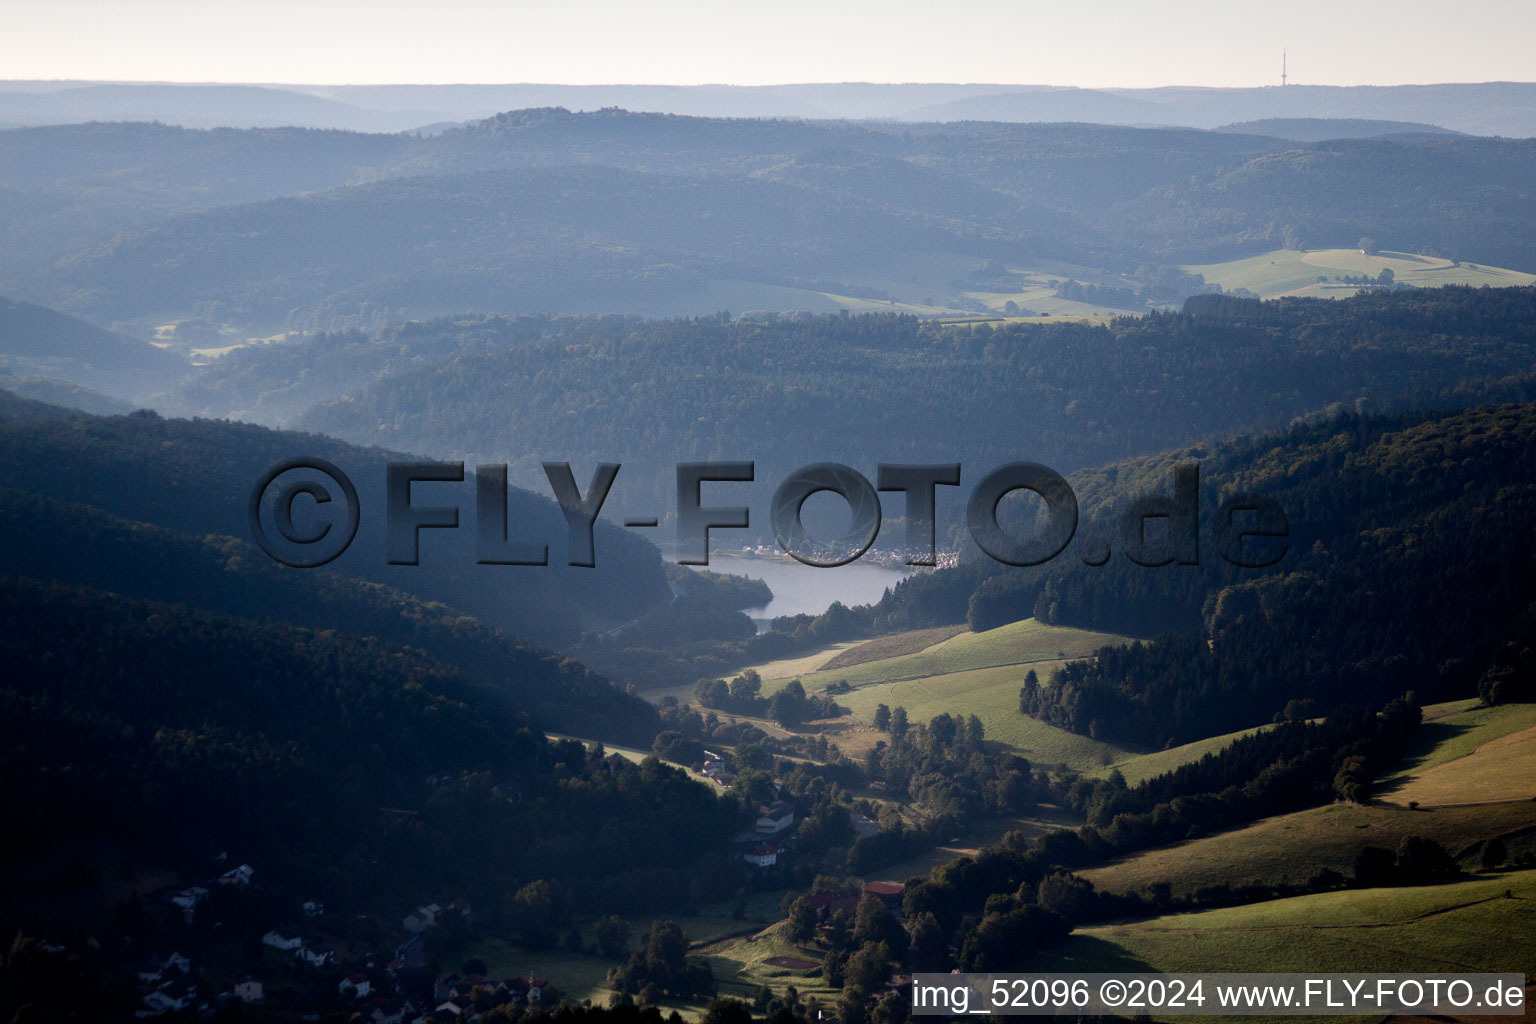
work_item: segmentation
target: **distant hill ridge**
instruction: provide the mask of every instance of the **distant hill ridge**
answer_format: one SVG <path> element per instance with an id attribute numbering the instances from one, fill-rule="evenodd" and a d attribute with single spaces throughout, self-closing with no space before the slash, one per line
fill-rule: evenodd
<path id="1" fill-rule="evenodd" d="M 1268 118 L 1219 126 L 1216 131 L 1225 133 L 1262 135 L 1302 142 L 1318 142 L 1336 139 L 1368 139 L 1418 135 L 1449 136 L 1465 134 L 1431 124 L 1351 118 Z"/>
<path id="2" fill-rule="evenodd" d="M 263 127 L 289 125 L 371 131 L 398 131 L 478 119 L 503 110 L 547 105 L 590 111 L 607 107 L 702 116 L 832 119 L 1062 121 L 1207 127 L 1266 118 L 1359 118 L 1426 123 L 1468 133 L 1525 137 L 1536 135 L 1536 84 L 1503 82 L 1380 86 L 1304 86 L 1245 88 L 1164 87 L 1143 89 L 1107 89 L 978 83 L 815 83 L 765 86 L 575 85 L 538 84 L 337 86 L 0 81 L 0 123 L 51 124 L 104 120 L 155 120 L 194 127 Z"/>

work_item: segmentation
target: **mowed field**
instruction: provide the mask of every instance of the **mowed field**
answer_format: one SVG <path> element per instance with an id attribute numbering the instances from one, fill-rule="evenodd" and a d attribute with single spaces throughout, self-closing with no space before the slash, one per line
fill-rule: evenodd
<path id="1" fill-rule="evenodd" d="M 1536 965 L 1536 870 L 1486 876 L 1434 886 L 1336 891 L 1230 908 L 1166 916 L 1140 922 L 1080 928 L 1066 942 L 1021 968 L 1059 971 L 1119 970 L 1273 972 L 1532 972 Z"/>
<path id="2" fill-rule="evenodd" d="M 772 694 L 797 677 L 811 694 L 843 680 L 855 688 L 835 700 L 850 708 L 856 721 L 814 723 L 802 731 L 824 731 L 846 751 L 856 755 L 882 737 L 867 728 L 880 704 L 904 707 L 911 723 L 925 722 L 943 713 L 980 718 L 988 740 L 1006 745 L 1039 764 L 1066 766 L 1082 772 L 1129 759 L 1138 753 L 1071 733 L 1022 715 L 1018 710 L 1018 694 L 1027 671 L 1034 670 L 1043 683 L 1064 660 L 1086 657 L 1103 646 L 1127 642 L 1118 635 L 1051 626 L 1029 619 L 980 633 L 950 628 L 894 634 L 851 645 L 837 645 L 813 654 L 752 666 L 764 677 L 763 693 Z M 829 662 L 840 663 L 838 668 L 823 667 Z"/>
<path id="3" fill-rule="evenodd" d="M 1117 635 L 1043 624 L 1031 618 L 979 633 L 963 631 L 914 652 L 833 668 L 820 667 L 808 672 L 802 657 L 754 666 L 764 678 L 764 694 L 775 692 L 792 678 L 799 678 L 808 693 L 824 689 L 828 684 L 844 680 L 855 687 L 1004 666 L 1036 666 L 1041 663 L 1091 656 L 1099 647 L 1128 642 Z M 846 651 L 840 650 L 832 655 L 846 661 L 858 645 Z M 875 638 L 865 643 L 890 643 L 902 633 L 889 638 Z M 1047 671 L 1037 667 L 1043 683 Z"/>
<path id="4" fill-rule="evenodd" d="M 1459 263 L 1438 257 L 1396 252 L 1361 253 L 1359 249 L 1330 249 L 1322 250 L 1277 250 L 1254 257 L 1215 264 L 1185 266 L 1184 271 L 1202 274 L 1207 282 L 1219 284 L 1226 289 L 1245 288 L 1266 299 L 1284 296 L 1346 297 L 1358 290 L 1334 279 L 1346 276 L 1378 277 L 1384 269 L 1392 269 L 1395 281 L 1418 287 L 1453 285 L 1523 286 L 1536 283 L 1536 275 L 1474 263 Z M 1329 279 L 1320 284 L 1319 276 Z"/>
<path id="5" fill-rule="evenodd" d="M 865 686 L 836 698 L 863 721 L 871 721 L 879 704 L 905 707 L 910 722 L 925 722 L 943 713 L 965 716 L 974 715 L 982 722 L 987 740 L 1005 744 L 1038 765 L 1062 765 L 1083 772 L 1133 756 L 1131 751 L 1051 726 L 1018 712 L 1018 695 L 1025 673 L 1032 667 L 1044 678 L 1062 662 L 1046 661 L 1023 667 L 1011 666 L 971 670 Z"/>
<path id="6" fill-rule="evenodd" d="M 1370 844 L 1396 851 L 1403 840 L 1412 834 L 1435 840 L 1453 854 L 1478 841 L 1536 825 L 1536 802 L 1516 801 L 1415 810 L 1383 804 L 1364 806 L 1339 803 L 1264 819 L 1238 829 L 1147 851 L 1113 863 L 1079 872 L 1104 891 L 1139 892 L 1158 881 L 1170 881 L 1176 894 L 1185 894 L 1210 885 L 1302 884 L 1325 867 L 1349 876 L 1360 849 Z"/>
<path id="7" fill-rule="evenodd" d="M 1536 799 L 1536 726 L 1513 734 L 1491 740 L 1467 756 L 1441 764 L 1409 777 L 1389 794 L 1391 799 L 1416 802 L 1425 807 L 1442 807 L 1457 804 L 1524 800 L 1530 802 Z"/>
<path id="8" fill-rule="evenodd" d="M 1157 881 L 1170 881 L 1181 894 L 1215 884 L 1300 883 L 1326 867 L 1350 875 L 1355 857 L 1366 844 L 1396 850 L 1403 839 L 1414 834 L 1437 841 L 1455 855 L 1484 840 L 1536 825 L 1536 703 L 1480 708 L 1463 703 L 1426 709 L 1431 714 L 1446 712 L 1420 728 L 1432 730 L 1433 745 L 1413 749 L 1392 783 L 1381 787 L 1378 798 L 1368 806 L 1341 803 L 1268 818 L 1238 829 L 1140 853 L 1115 863 L 1081 872 L 1099 888 L 1114 891 L 1139 891 Z"/>
<path id="9" fill-rule="evenodd" d="M 1536 726 L 1536 703 L 1505 704 L 1492 707 L 1481 707 L 1476 699 L 1424 707 L 1424 719 L 1401 765 L 1383 778 L 1383 782 L 1409 778 L 1428 769 L 1471 754 L 1484 744 Z"/>

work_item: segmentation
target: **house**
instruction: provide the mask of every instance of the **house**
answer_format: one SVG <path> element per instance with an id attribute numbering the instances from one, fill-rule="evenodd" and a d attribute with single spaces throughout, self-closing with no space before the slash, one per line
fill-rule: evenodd
<path id="1" fill-rule="evenodd" d="M 762 868 L 770 867 L 777 863 L 778 851 L 777 847 L 772 844 L 763 843 L 753 848 L 743 855 L 743 860 L 750 864 Z"/>
<path id="2" fill-rule="evenodd" d="M 459 981 L 459 976 L 452 972 L 443 972 L 434 980 L 433 991 L 434 1001 L 441 1003 L 450 999 L 455 992 Z"/>
<path id="3" fill-rule="evenodd" d="M 360 999 L 368 997 L 372 991 L 370 981 L 366 974 L 354 971 L 342 979 L 338 986 L 338 992 L 341 997 L 346 998 Z"/>
<path id="4" fill-rule="evenodd" d="M 864 888 L 864 894 L 877 898 L 889 907 L 897 908 L 901 906 L 902 896 L 904 892 L 904 884 L 892 882 L 869 882 Z"/>
<path id="5" fill-rule="evenodd" d="M 290 925 L 284 925 L 269 931 L 262 938 L 263 944 L 279 950 L 287 951 L 298 950 L 303 946 L 303 940 L 297 928 Z"/>
<path id="6" fill-rule="evenodd" d="M 456 1002 L 450 1000 L 442 1003 L 436 1008 L 435 1013 L 441 1019 L 449 1021 L 456 1021 L 464 1015 L 465 1008 Z"/>
<path id="7" fill-rule="evenodd" d="M 875 836 L 879 831 L 879 824 L 867 816 L 857 811 L 849 811 L 849 822 L 856 836 L 866 838 Z"/>
<path id="8" fill-rule="evenodd" d="M 443 909 L 439 904 L 433 903 L 428 905 L 419 907 L 403 919 L 402 926 L 406 931 L 412 934 L 420 934 L 436 924 L 438 915 Z"/>
<path id="9" fill-rule="evenodd" d="M 311 967 L 324 967 L 334 959 L 334 952 L 327 947 L 317 944 L 302 944 L 294 951 L 296 959 Z"/>
<path id="10" fill-rule="evenodd" d="M 236 983 L 233 990 L 235 995 L 243 1004 L 256 1004 L 262 1002 L 264 997 L 263 982 L 251 976 L 246 976 Z"/>
<path id="11" fill-rule="evenodd" d="M 191 973 L 191 962 L 189 958 L 178 951 L 174 951 L 162 960 L 163 968 L 168 972 L 173 969 L 183 974 Z"/>
<path id="12" fill-rule="evenodd" d="M 301 906 L 301 910 L 306 917 L 313 918 L 318 917 L 323 915 L 325 911 L 324 904 L 317 901 L 310 900 L 304 902 Z"/>
<path id="13" fill-rule="evenodd" d="M 759 834 L 768 835 L 779 833 L 793 825 L 795 815 L 793 805 L 787 801 L 779 800 L 761 809 L 755 828 Z"/>
<path id="14" fill-rule="evenodd" d="M 251 882 L 255 870 L 249 864 L 242 864 L 223 873 L 217 880 L 220 885 L 248 886 Z"/>

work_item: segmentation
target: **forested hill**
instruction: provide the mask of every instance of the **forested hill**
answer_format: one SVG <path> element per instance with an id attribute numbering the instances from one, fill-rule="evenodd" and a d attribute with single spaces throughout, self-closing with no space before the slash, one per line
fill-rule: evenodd
<path id="1" fill-rule="evenodd" d="M 628 912 L 686 898 L 692 879 L 724 877 L 724 844 L 741 814 L 734 797 L 722 800 L 675 768 L 595 762 L 577 741 L 550 744 L 520 716 L 420 653 L 334 633 L 252 622 L 87 590 L 31 582 L 0 576 L 0 656 L 7 665 L 0 691 L 0 801 L 7 824 L 6 861 L 59 860 L 60 842 L 102 841 L 127 872 L 168 866 L 195 880 L 213 872 L 219 850 L 256 866 L 259 879 L 288 906 L 319 891 L 341 914 L 390 910 L 454 891 L 489 909 L 532 879 L 545 879 L 572 909 Z M 55 929 L 77 926 L 44 907 L 38 920 Z M 20 927 L 7 900 L 6 923 Z"/>
<path id="2" fill-rule="evenodd" d="M 451 500 L 465 509 L 462 529 L 424 531 L 421 566 L 387 566 L 384 545 L 384 466 L 393 456 L 379 449 L 361 449 L 328 438 L 210 420 L 172 420 L 146 412 L 114 417 L 75 416 L 65 419 L 14 419 L 0 424 L 0 457 L 10 489 L 96 509 L 127 521 L 148 523 L 197 538 L 210 534 L 250 541 L 247 502 L 252 489 L 270 466 L 296 456 L 319 456 L 339 466 L 356 484 L 361 506 L 359 534 L 346 553 L 321 572 L 382 583 L 420 599 L 442 601 L 496 629 L 558 647 L 573 642 L 585 627 L 627 621 L 670 599 L 659 553 L 646 539 L 601 522 L 595 536 L 597 568 L 584 570 L 567 565 L 566 522 L 554 500 L 513 488 L 508 497 L 508 522 L 513 538 L 549 542 L 549 566 L 476 565 L 473 466 L 464 485 L 439 484 L 429 498 Z M 67 544 L 69 539 L 46 534 L 34 540 L 13 539 L 13 543 Z"/>
<path id="3" fill-rule="evenodd" d="M 170 385 L 191 370 L 185 357 L 131 337 L 116 334 L 48 308 L 0 297 L 0 374 L 63 378 L 91 388 L 123 396 L 143 391 L 158 391 Z"/>
<path id="4" fill-rule="evenodd" d="M 370 637 L 393 648 L 417 650 L 455 670 L 480 691 L 480 700 L 526 716 L 535 726 L 615 741 L 648 744 L 660 726 L 651 705 L 620 690 L 577 663 L 493 629 L 456 610 L 377 583 L 334 572 L 307 572 L 279 566 L 246 539 L 214 534 L 194 535 L 117 517 L 90 507 L 0 488 L 0 536 L 8 540 L 7 573 L 189 607 L 228 617 Z"/>
<path id="5" fill-rule="evenodd" d="M 331 378 L 359 390 L 301 418 L 302 426 L 363 443 L 437 451 L 460 445 L 536 474 L 539 459 L 608 460 L 625 464 L 612 493 L 613 512 L 671 512 L 674 462 L 703 458 L 756 458 L 759 483 L 738 492 L 761 509 L 784 473 L 812 461 L 840 460 L 871 476 L 878 462 L 964 462 L 967 485 L 996 464 L 1029 458 L 1066 472 L 1213 437 L 1275 428 L 1332 404 L 1457 405 L 1521 395 L 1522 385 L 1468 382 L 1528 373 L 1536 363 L 1536 289 L 1444 289 L 1362 296 L 1348 301 L 1211 302 L 1193 311 L 1095 326 L 1076 324 L 943 327 L 897 316 L 642 321 L 630 318 L 441 322 L 385 334 L 375 343 L 350 335 L 309 342 L 297 355 L 316 368 L 303 388 L 321 398 Z M 194 399 L 259 407 L 268 393 L 285 402 L 294 354 L 274 347 L 238 355 L 205 376 Z M 377 383 L 357 387 L 372 365 Z"/>
<path id="6" fill-rule="evenodd" d="M 1279 248 L 1355 246 L 1364 235 L 1386 250 L 1433 253 L 1518 269 L 1536 267 L 1536 250 L 1520 226 L 1532 220 L 1531 164 L 1536 141 L 1445 136 L 1299 143 L 1256 135 L 1095 125 L 966 123 L 902 126 L 692 118 L 609 110 L 586 114 L 554 109 L 513 112 L 431 136 L 384 136 L 291 130 L 197 132 L 154 125 L 92 125 L 0 131 L 0 212 L 12 239 L 0 286 L 19 296 L 104 322 L 125 318 L 142 329 L 192 319 L 270 329 L 348 326 L 478 309 L 496 312 L 587 311 L 706 312 L 731 308 L 805 308 L 828 292 L 914 303 L 976 289 L 962 280 L 989 260 L 1112 281 L 1145 269 L 1225 259 Z"/>
<path id="7" fill-rule="evenodd" d="M 872 629 L 903 628 L 967 616 L 973 628 L 984 629 L 1032 615 L 1052 623 L 1154 636 L 1155 640 L 1100 652 L 1095 661 L 1076 663 L 1021 695 L 1022 710 L 1057 725 L 1112 741 L 1178 743 L 1261 724 L 1278 714 L 1322 712 L 1341 702 L 1374 707 L 1411 689 L 1425 702 L 1476 696 L 1510 656 L 1536 639 L 1536 404 L 1528 402 L 1437 414 L 1409 413 L 1388 417 L 1338 413 L 1276 434 L 1188 448 L 1077 475 L 1085 518 L 1070 549 L 1037 569 L 1008 569 L 985 562 L 908 581 L 863 615 Z M 1199 565 L 1133 565 L 1121 549 L 1120 514 L 1143 494 L 1172 495 L 1174 465 L 1200 464 Z M 1266 568 L 1236 568 L 1218 554 L 1219 507 L 1229 496 L 1258 494 L 1277 501 L 1289 524 L 1285 541 L 1247 541 L 1280 561 Z M 1117 551 L 1108 564 L 1092 568 L 1078 557 L 1108 542 Z M 1505 693 L 1530 692 L 1531 680 L 1522 678 Z"/>

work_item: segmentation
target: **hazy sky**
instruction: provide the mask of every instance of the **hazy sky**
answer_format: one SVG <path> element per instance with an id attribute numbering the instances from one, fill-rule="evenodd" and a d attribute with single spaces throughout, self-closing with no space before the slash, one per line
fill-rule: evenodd
<path id="1" fill-rule="evenodd" d="M 751 3 L 728 0 L 174 0 L 0 0 L 0 77 L 179 81 L 341 83 L 345 82 L 766 83 L 821 81 L 927 81 L 1037 83 L 1103 87 L 1178 84 L 1240 86 L 1271 84 L 1278 79 L 1281 45 L 1289 46 L 1291 81 L 1306 84 L 1383 84 L 1536 79 L 1536 0 L 1226 0 L 779 0 Z"/>

